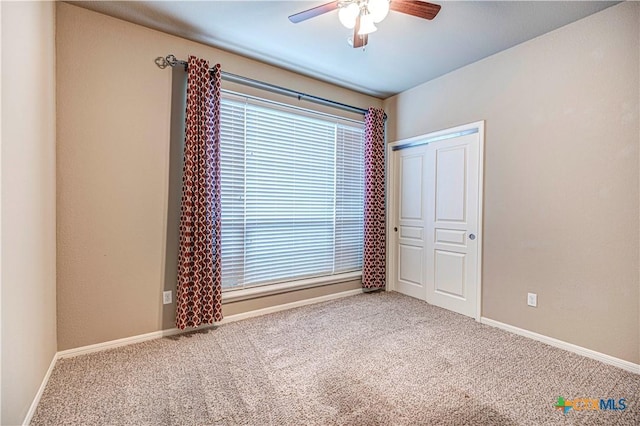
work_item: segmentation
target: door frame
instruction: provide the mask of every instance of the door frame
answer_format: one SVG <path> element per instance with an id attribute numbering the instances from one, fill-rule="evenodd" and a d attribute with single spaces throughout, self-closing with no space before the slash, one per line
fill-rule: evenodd
<path id="1" fill-rule="evenodd" d="M 442 140 L 453 139 L 466 134 L 477 133 L 479 142 L 478 169 L 478 202 L 477 263 L 476 273 L 477 291 L 477 302 L 475 320 L 479 322 L 482 314 L 482 259 L 484 226 L 483 222 L 484 180 L 484 154 L 485 132 L 485 120 L 475 122 L 391 142 L 387 144 L 386 154 L 387 162 L 386 191 L 388 195 L 386 222 L 387 230 L 387 250 L 386 291 L 395 291 L 394 278 L 397 271 L 395 244 L 391 240 L 396 238 L 393 229 L 392 218 L 396 216 L 397 192 L 393 190 L 395 183 L 395 174 L 398 166 L 395 162 L 393 151 L 403 148 L 408 148 Z"/>

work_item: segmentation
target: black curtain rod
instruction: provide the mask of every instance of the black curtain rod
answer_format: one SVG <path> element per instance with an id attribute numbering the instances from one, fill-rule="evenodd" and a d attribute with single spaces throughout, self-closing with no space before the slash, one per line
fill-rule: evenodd
<path id="1" fill-rule="evenodd" d="M 307 94 L 290 89 L 268 83 L 226 72 L 221 70 L 221 75 L 222 79 L 228 81 L 286 96 L 294 97 L 300 100 L 306 100 L 314 103 L 364 115 L 367 113 L 367 110 L 353 106 L 312 95 Z M 174 55 L 171 54 L 165 57 L 157 57 L 155 63 L 159 68 L 163 69 L 169 66 L 174 67 L 178 65 L 182 65 L 186 68 L 188 64 L 186 61 L 177 59 Z"/>

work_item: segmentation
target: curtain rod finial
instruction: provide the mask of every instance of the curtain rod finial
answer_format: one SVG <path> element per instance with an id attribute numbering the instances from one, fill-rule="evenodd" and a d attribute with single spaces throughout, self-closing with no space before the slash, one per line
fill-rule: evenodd
<path id="1" fill-rule="evenodd" d="M 165 69 L 168 65 L 169 67 L 169 63 L 164 57 L 158 56 L 154 61 L 157 66 L 161 69 Z"/>

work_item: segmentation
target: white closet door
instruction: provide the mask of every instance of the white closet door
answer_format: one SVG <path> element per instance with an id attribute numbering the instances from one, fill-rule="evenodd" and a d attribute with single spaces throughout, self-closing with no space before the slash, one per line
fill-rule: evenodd
<path id="1" fill-rule="evenodd" d="M 478 266 L 480 251 L 478 235 L 480 225 L 479 221 L 481 172 L 480 135 L 477 131 L 457 136 L 437 137 L 435 141 L 422 144 L 420 140 L 411 141 L 414 146 L 393 151 L 392 162 L 391 202 L 393 211 L 391 227 L 393 228 L 391 270 L 392 288 L 399 292 L 424 300 L 432 304 L 475 318 L 478 312 L 480 270 Z"/>
<path id="2" fill-rule="evenodd" d="M 426 145 L 395 152 L 396 188 L 395 187 L 396 214 L 393 238 L 395 245 L 395 270 L 396 290 L 405 294 L 425 300 L 426 294 L 425 280 L 426 276 L 426 254 L 425 247 L 426 237 L 425 227 L 427 215 L 427 160 L 426 156 L 427 148 Z"/>
<path id="3" fill-rule="evenodd" d="M 426 228 L 428 232 L 427 257 L 427 287 L 426 300 L 430 303 L 475 318 L 477 309 L 478 213 L 478 144 L 478 134 L 472 134 L 429 144 L 427 186 L 430 194 Z"/>

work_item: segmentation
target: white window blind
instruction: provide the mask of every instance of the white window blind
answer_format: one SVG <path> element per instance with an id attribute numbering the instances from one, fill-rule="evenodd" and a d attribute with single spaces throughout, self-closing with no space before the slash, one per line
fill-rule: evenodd
<path id="1" fill-rule="evenodd" d="M 221 104 L 222 258 L 222 286 L 226 290 L 360 270 L 362 263 L 364 167 L 363 160 L 363 124 L 252 100 L 238 100 L 233 97 L 223 97 Z"/>

